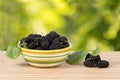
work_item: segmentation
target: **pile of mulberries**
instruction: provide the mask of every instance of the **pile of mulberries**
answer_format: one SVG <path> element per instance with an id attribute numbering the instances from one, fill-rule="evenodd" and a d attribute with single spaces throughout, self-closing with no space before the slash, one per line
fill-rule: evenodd
<path id="1" fill-rule="evenodd" d="M 25 47 L 23 45 L 23 43 L 26 43 L 26 47 L 29 49 L 38 50 L 48 50 L 61 49 L 69 46 L 69 44 L 67 38 L 63 36 L 61 36 L 57 33 L 54 31 L 52 31 L 45 36 L 43 36 L 39 34 L 30 34 L 30 35 L 26 37 L 21 39 L 20 44 L 21 47 Z"/>
<path id="2" fill-rule="evenodd" d="M 106 68 L 109 66 L 109 62 L 105 60 L 101 60 L 100 55 L 94 56 L 92 54 L 88 53 L 85 59 L 84 64 L 86 67 L 93 67 Z"/>

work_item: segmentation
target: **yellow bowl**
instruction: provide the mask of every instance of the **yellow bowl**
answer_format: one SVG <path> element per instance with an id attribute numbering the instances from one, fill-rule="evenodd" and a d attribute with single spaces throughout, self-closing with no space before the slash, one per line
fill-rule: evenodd
<path id="1" fill-rule="evenodd" d="M 71 44 L 70 46 L 62 49 L 50 50 L 34 50 L 23 48 L 21 46 L 22 51 L 22 55 L 26 62 L 27 60 L 28 63 L 29 64 L 36 67 L 51 67 L 56 66 L 60 64 L 65 61 L 68 55 L 71 51 Z"/>

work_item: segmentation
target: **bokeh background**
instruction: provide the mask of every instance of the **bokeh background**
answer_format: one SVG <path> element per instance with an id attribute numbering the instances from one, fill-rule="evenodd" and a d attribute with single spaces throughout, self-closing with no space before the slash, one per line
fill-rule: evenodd
<path id="1" fill-rule="evenodd" d="M 0 0 L 0 50 L 6 50 L 9 43 L 13 41 L 18 41 L 23 37 L 27 36 L 29 34 L 34 33 L 43 34 L 43 35 L 51 31 L 55 31 L 62 35 L 66 36 L 72 44 L 73 46 L 73 50 L 86 49 L 90 50 L 96 47 L 96 45 L 101 44 L 103 52 L 104 51 L 115 51 L 113 50 L 119 51 L 120 49 L 120 0 Z"/>

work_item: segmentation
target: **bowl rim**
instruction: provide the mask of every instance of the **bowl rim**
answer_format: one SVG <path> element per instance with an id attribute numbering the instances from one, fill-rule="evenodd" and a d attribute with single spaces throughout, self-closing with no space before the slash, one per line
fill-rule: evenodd
<path id="1" fill-rule="evenodd" d="M 19 41 L 17 46 L 23 50 L 24 51 L 37 52 L 53 52 L 66 51 L 71 50 L 72 46 L 70 42 L 69 41 L 69 46 L 61 49 L 49 50 L 35 50 L 24 48 L 23 48 L 19 45 L 20 43 L 20 41 Z"/>

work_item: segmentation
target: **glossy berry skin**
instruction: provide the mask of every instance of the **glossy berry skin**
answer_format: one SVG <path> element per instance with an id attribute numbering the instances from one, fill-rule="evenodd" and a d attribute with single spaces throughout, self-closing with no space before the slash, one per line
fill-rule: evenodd
<path id="1" fill-rule="evenodd" d="M 59 37 L 60 35 L 55 32 L 56 31 L 52 31 L 46 35 L 46 37 L 51 45 L 51 43 L 52 43 L 54 39 Z"/>
<path id="2" fill-rule="evenodd" d="M 84 63 L 85 66 L 88 67 L 96 67 L 96 62 L 92 61 L 85 60 Z"/>
<path id="3" fill-rule="evenodd" d="M 86 67 L 96 67 L 98 62 L 102 60 L 101 59 L 99 55 L 95 56 L 94 56 L 89 53 L 88 53 L 85 59 L 84 64 Z"/>
<path id="4" fill-rule="evenodd" d="M 54 31 L 52 31 L 45 36 L 43 36 L 39 34 L 31 34 L 26 37 L 21 39 L 20 44 L 21 47 L 24 47 L 25 45 L 23 46 L 22 42 L 23 43 L 27 44 L 26 45 L 26 46 L 25 49 L 27 46 L 28 49 L 41 50 L 46 50 L 61 49 L 69 46 L 69 44 L 67 38 L 63 36 L 61 36 Z"/>
<path id="5" fill-rule="evenodd" d="M 35 49 L 38 50 L 42 50 L 41 46 L 39 46 Z"/>
<path id="6" fill-rule="evenodd" d="M 29 37 L 42 37 L 42 35 L 38 34 L 30 34 Z"/>
<path id="7" fill-rule="evenodd" d="M 101 61 L 100 55 L 94 56 L 89 53 L 88 53 L 85 59 L 86 60 L 88 60 L 96 62 Z"/>
<path id="8" fill-rule="evenodd" d="M 30 43 L 34 41 L 34 38 L 32 37 L 26 37 L 25 40 L 26 43 Z"/>
<path id="9" fill-rule="evenodd" d="M 97 67 L 102 68 L 107 68 L 109 66 L 109 62 L 105 60 L 102 60 L 97 63 Z"/>
<path id="10" fill-rule="evenodd" d="M 53 42 L 49 48 L 51 50 L 55 49 L 59 49 L 64 48 L 69 46 L 69 44 L 66 38 L 67 37 L 60 36 L 62 37 L 59 37 L 54 40 L 53 41 Z"/>
<path id="11" fill-rule="evenodd" d="M 32 42 L 28 44 L 27 43 L 27 47 L 30 49 L 36 49 L 38 46 L 38 44 L 34 42 Z"/>
<path id="12" fill-rule="evenodd" d="M 100 55 L 94 56 L 89 53 L 88 53 L 85 59 L 84 64 L 86 67 L 94 67 L 103 68 L 107 68 L 109 66 L 109 62 L 105 60 L 101 60 Z"/>
<path id="13" fill-rule="evenodd" d="M 43 50 L 47 50 L 49 47 L 49 41 L 44 37 L 43 37 L 40 43 L 41 47 Z"/>

